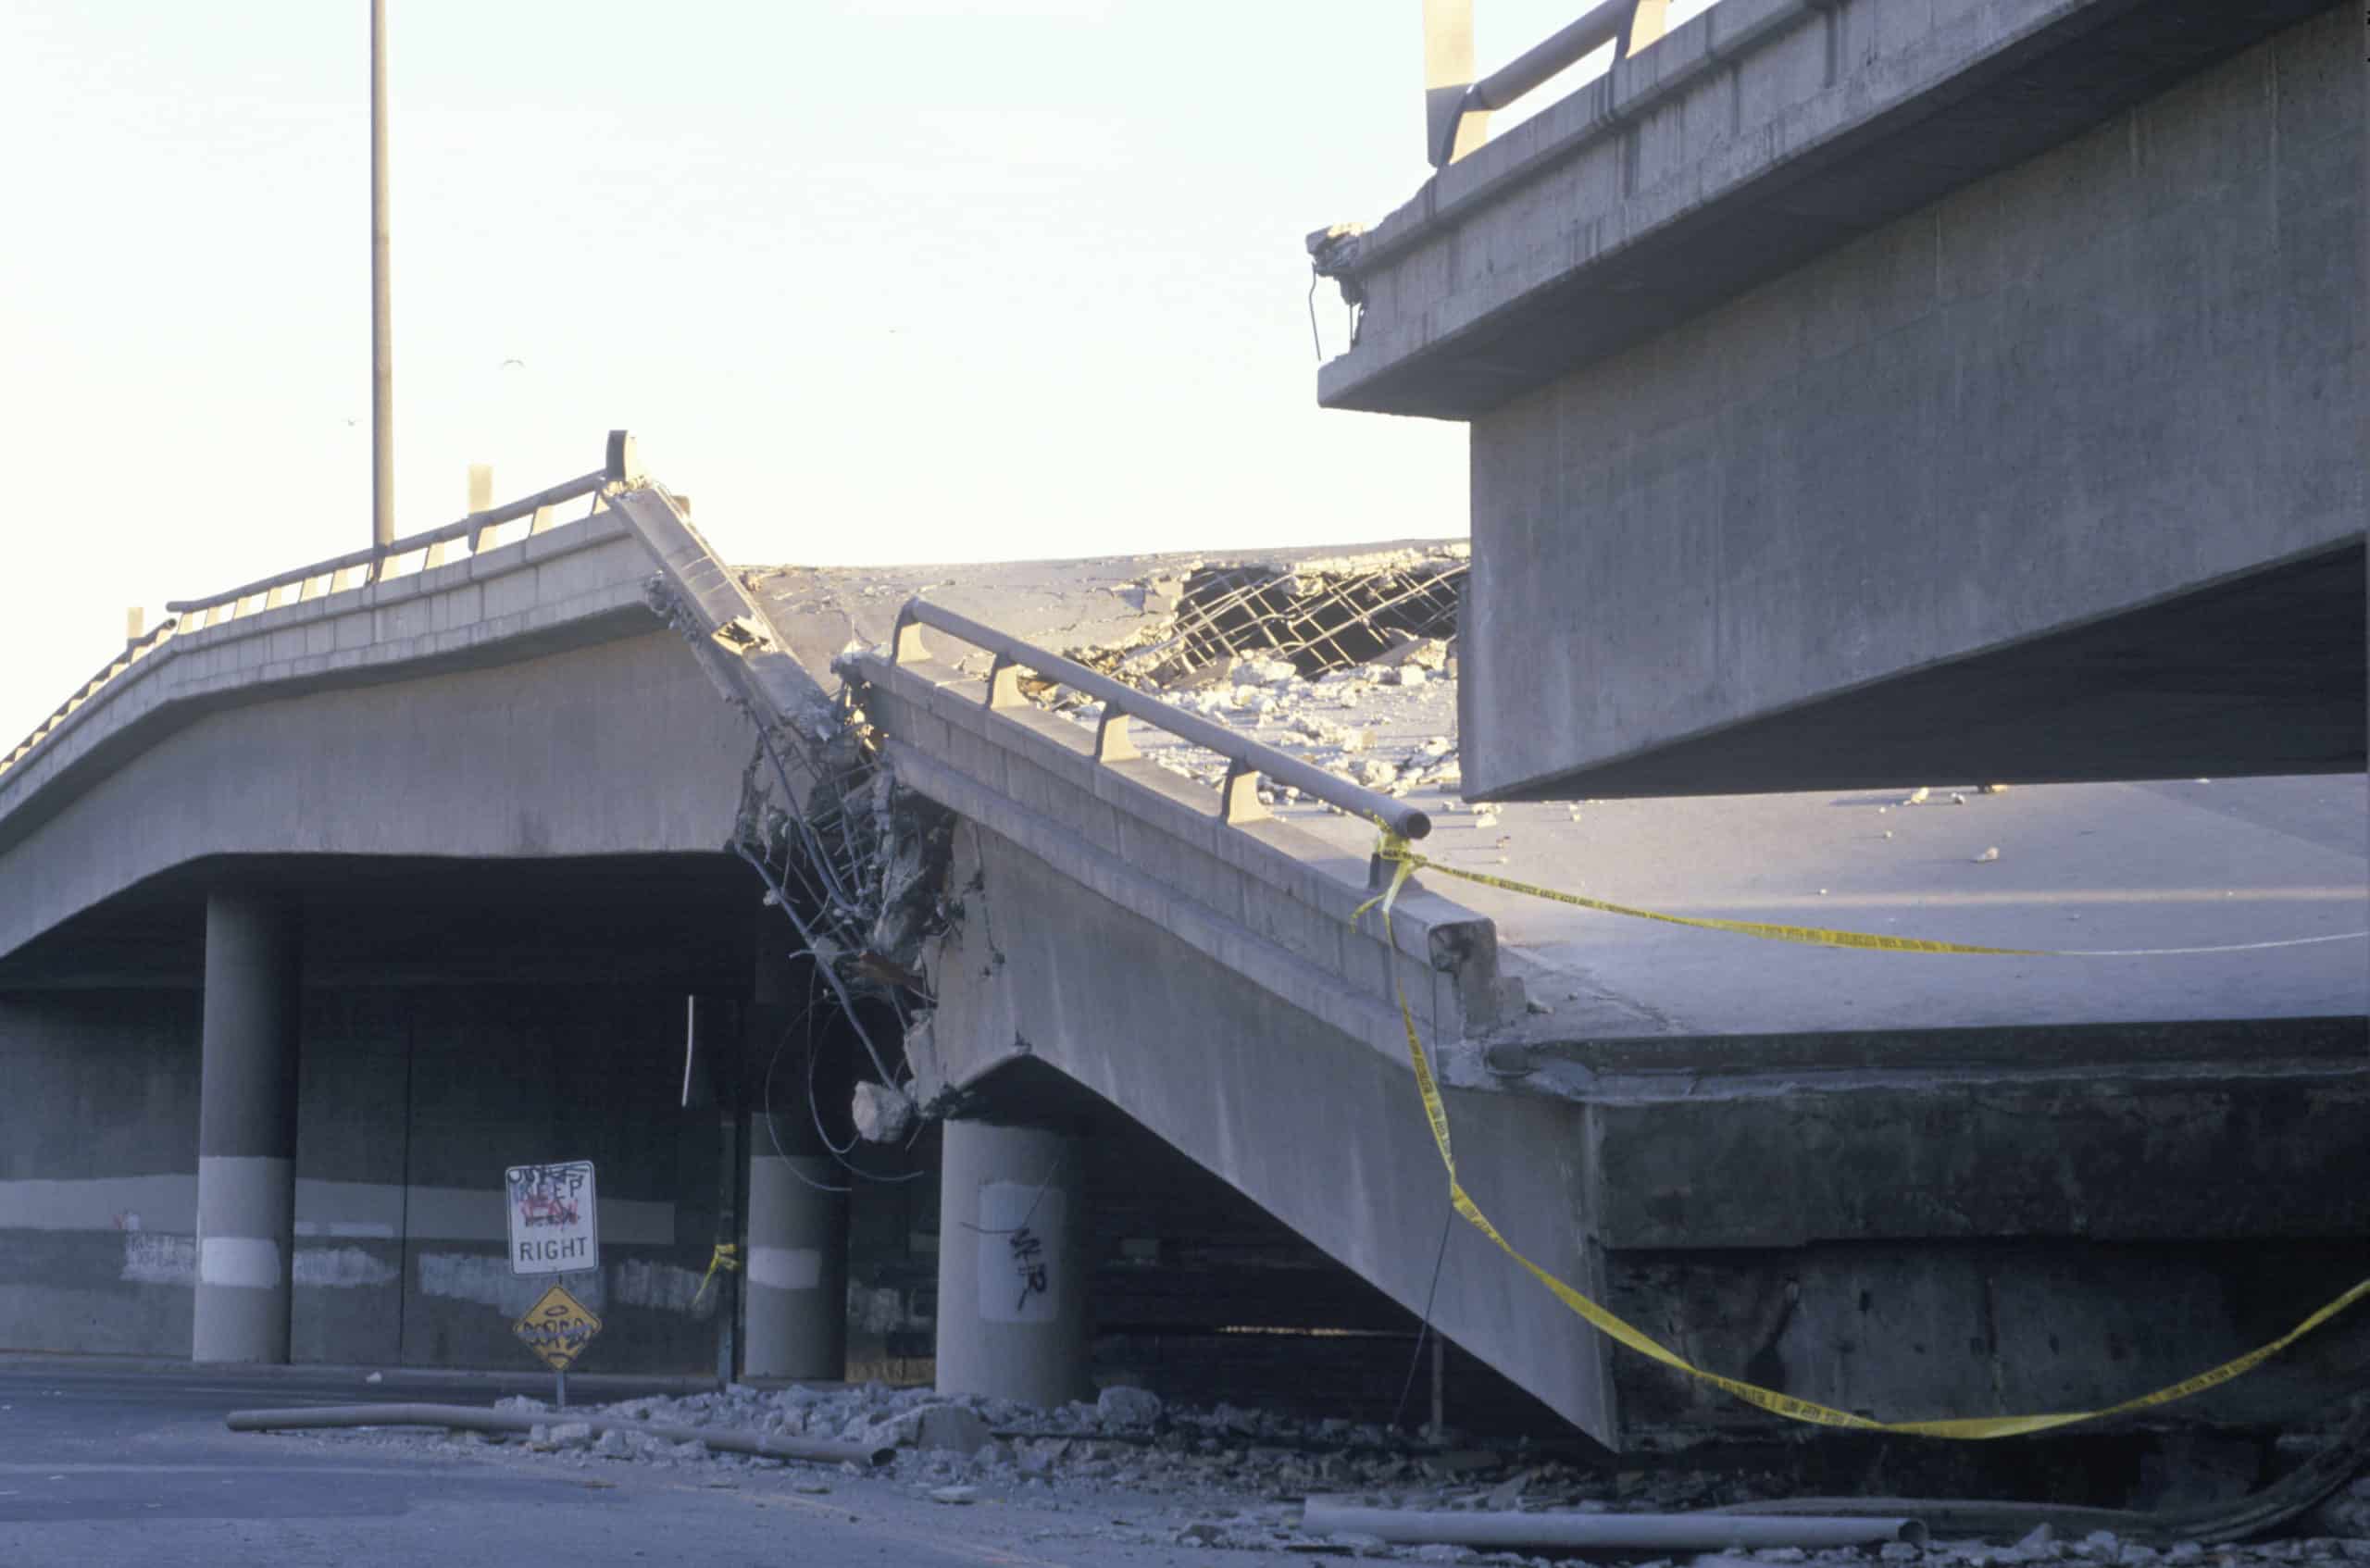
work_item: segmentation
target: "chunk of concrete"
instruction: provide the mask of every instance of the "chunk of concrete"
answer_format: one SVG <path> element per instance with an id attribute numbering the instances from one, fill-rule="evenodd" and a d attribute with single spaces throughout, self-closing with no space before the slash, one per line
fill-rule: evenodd
<path id="1" fill-rule="evenodd" d="M 1164 1407 L 1161 1399 L 1148 1390 L 1127 1387 L 1111 1387 L 1101 1391 L 1096 1403 L 1097 1416 L 1106 1425 L 1125 1428 L 1140 1427 L 1150 1425 L 1160 1417 Z"/>
<path id="2" fill-rule="evenodd" d="M 875 1445 L 894 1446 L 954 1452 L 968 1457 L 985 1447 L 992 1438 L 988 1424 L 976 1412 L 960 1404 L 942 1401 L 924 1404 L 867 1425 L 860 1440 Z"/>
<path id="3" fill-rule="evenodd" d="M 892 1087 L 866 1080 L 855 1085 L 851 1110 L 853 1123 L 858 1135 L 870 1141 L 886 1143 L 901 1140 L 910 1128 L 916 1110 L 912 1100 Z"/>

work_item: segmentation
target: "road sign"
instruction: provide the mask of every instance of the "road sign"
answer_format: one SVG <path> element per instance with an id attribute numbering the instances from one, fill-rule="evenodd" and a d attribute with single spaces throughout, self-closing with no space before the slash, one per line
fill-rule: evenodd
<path id="1" fill-rule="evenodd" d="M 510 1167 L 505 1174 L 511 1272 L 522 1276 L 592 1271 L 598 1267 L 594 1166 L 588 1161 Z"/>
<path id="2" fill-rule="evenodd" d="M 555 1372 L 564 1374 L 601 1328 L 602 1321 L 561 1285 L 555 1283 L 514 1325 L 514 1333 Z"/>

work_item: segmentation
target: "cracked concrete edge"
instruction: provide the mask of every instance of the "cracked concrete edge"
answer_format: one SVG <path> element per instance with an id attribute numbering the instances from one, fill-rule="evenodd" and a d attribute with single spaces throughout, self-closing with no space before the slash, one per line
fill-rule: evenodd
<path id="1" fill-rule="evenodd" d="M 736 695 L 774 719 L 799 724 L 829 707 L 831 699 L 813 674 L 787 652 L 789 643 L 761 602 L 745 591 L 736 577 L 661 490 L 648 481 L 611 496 L 610 503 L 654 559 L 677 602 L 692 618 L 693 644 L 704 667 L 728 695 Z M 741 628 L 736 638 L 727 628 Z"/>

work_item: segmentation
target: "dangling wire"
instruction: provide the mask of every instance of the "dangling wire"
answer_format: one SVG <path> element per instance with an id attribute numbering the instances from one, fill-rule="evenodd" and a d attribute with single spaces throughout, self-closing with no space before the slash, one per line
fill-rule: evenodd
<path id="1" fill-rule="evenodd" d="M 852 1191 L 852 1187 L 819 1182 L 805 1175 L 781 1144 L 776 1126 L 771 1102 L 772 1083 L 780 1054 L 793 1029 L 805 1034 L 819 1002 L 819 995 L 811 995 L 808 1008 L 797 1025 L 786 1026 L 775 1043 L 761 1087 L 761 1114 L 767 1135 L 776 1153 L 794 1177 L 811 1188 L 827 1193 L 844 1194 Z"/>
<path id="2" fill-rule="evenodd" d="M 779 905 L 799 931 L 808 950 L 816 955 L 816 967 L 830 984 L 884 1084 L 893 1085 L 896 1079 L 856 1013 L 855 1004 L 833 965 L 821 957 L 823 947 L 798 912 L 783 886 L 767 865 L 736 839 L 733 847 L 736 852 L 762 877 Z"/>
<path id="3" fill-rule="evenodd" d="M 1395 1429 L 1403 1417 L 1406 1402 L 1416 1379 L 1427 1338 L 1431 1332 L 1430 1320 L 1453 1214 L 1445 1216 L 1417 1338 L 1408 1371 L 1391 1424 Z"/>

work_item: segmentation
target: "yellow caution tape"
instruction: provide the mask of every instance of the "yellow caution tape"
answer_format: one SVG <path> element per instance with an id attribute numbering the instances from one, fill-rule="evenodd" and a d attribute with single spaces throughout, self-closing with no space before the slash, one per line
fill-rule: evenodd
<path id="1" fill-rule="evenodd" d="M 2035 1415 L 1943 1419 L 1890 1423 L 1862 1416 L 1701 1369 L 1528 1259 L 1506 1239 L 1460 1184 L 1445 1106 L 1405 997 L 1403 981 L 1394 968 L 1394 983 L 1417 1088 L 1438 1151 L 1448 1175 L 1450 1197 L 1455 1211 L 1581 1318 L 1623 1346 L 1774 1414 L 1807 1424 L 1963 1440 L 1983 1440 L 2032 1434 L 2174 1402 L 2241 1377 L 2370 1294 L 2370 1278 L 2364 1279 L 2273 1341 L 2175 1385 L 2100 1410 Z M 1933 952 L 2014 953 L 2021 951 L 1926 942 L 1813 928 L 1690 919 L 1639 911 L 1471 873 L 1454 872 L 1470 879 L 1611 912 L 1794 941 Z M 1386 944 L 1391 940 L 1391 906 L 1417 865 L 1433 865 L 1386 828 L 1381 855 L 1396 864 L 1387 890 L 1353 912 L 1352 922 L 1378 902 Z"/>
<path id="2" fill-rule="evenodd" d="M 717 1243 L 714 1247 L 707 1269 L 694 1296 L 692 1307 L 695 1310 L 705 1297 L 709 1287 L 719 1268 L 728 1271 L 736 1271 L 741 1267 L 737 1245 L 732 1243 Z"/>
<path id="3" fill-rule="evenodd" d="M 1827 928 L 1679 915 L 1615 903 L 1446 865 L 1416 853 L 1404 838 L 1384 827 L 1378 856 L 1406 870 L 1420 867 L 1470 882 L 1606 914 L 1798 944 L 1902 953 L 2055 957 L 2151 957 L 2248 952 L 2363 940 L 2370 931 L 2355 931 L 2282 940 L 2153 950 L 2033 950 L 1939 941 Z M 1352 915 L 1353 923 L 1378 901 L 1370 900 Z"/>

